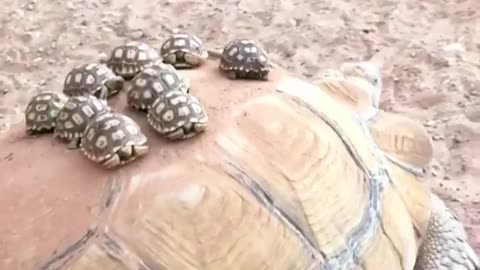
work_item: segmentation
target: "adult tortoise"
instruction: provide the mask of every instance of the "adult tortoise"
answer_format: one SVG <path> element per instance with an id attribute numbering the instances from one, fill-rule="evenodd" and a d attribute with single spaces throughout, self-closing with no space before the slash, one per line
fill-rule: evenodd
<path id="1" fill-rule="evenodd" d="M 461 224 L 451 216 L 443 204 L 436 201 L 419 177 L 388 159 L 377 145 L 391 151 L 379 132 L 373 139 L 367 130 L 376 130 L 382 121 L 397 121 L 393 114 L 379 113 L 373 117 L 386 119 L 364 121 L 345 103 L 340 102 L 328 91 L 297 79 L 281 68 L 273 67 L 268 81 L 230 80 L 218 71 L 218 61 L 210 59 L 200 68 L 180 72 L 191 79 L 195 94 L 209 113 L 209 129 L 199 136 L 174 143 L 158 136 L 142 114 L 128 108 L 124 91 L 110 100 L 110 107 L 133 118 L 148 138 L 150 152 L 144 158 L 113 170 L 106 170 L 94 164 L 75 151 L 68 151 L 51 136 L 28 137 L 22 124 L 13 127 L 0 138 L 2 153 L 0 163 L 2 199 L 0 219 L 3 225 L 0 235 L 1 269 L 83 270 L 116 269 L 135 270 L 184 269 L 272 269 L 278 270 L 307 269 L 425 269 L 479 269 L 477 259 L 468 244 Z M 351 88 L 368 86 L 344 80 L 334 82 Z M 400 145 L 396 154 L 405 160 L 411 159 Z M 422 130 L 422 126 L 411 124 L 405 128 Z M 423 132 L 413 131 L 407 134 L 427 135 Z M 426 149 L 432 145 L 416 145 Z"/>

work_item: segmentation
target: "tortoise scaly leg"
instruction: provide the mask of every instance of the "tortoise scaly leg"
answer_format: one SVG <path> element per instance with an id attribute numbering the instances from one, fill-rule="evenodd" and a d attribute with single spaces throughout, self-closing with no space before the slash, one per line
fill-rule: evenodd
<path id="1" fill-rule="evenodd" d="M 69 141 L 67 145 L 67 149 L 72 150 L 80 148 L 80 146 L 81 138 L 74 138 Z"/>
<path id="2" fill-rule="evenodd" d="M 176 54 L 172 53 L 167 55 L 163 58 L 163 62 L 169 64 L 173 65 L 177 60 L 176 58 Z"/>
<path id="3" fill-rule="evenodd" d="M 103 162 L 102 165 L 107 168 L 113 168 L 119 165 L 120 165 L 120 158 L 118 154 L 114 154 L 113 156 Z"/>
<path id="4" fill-rule="evenodd" d="M 233 80 L 237 79 L 237 75 L 236 71 L 229 71 L 227 72 L 226 73 L 226 77 Z"/>
<path id="5" fill-rule="evenodd" d="M 447 207 L 441 199 L 432 194 L 432 215 L 425 239 L 419 250 L 414 270 L 447 270 L 451 269 L 474 270 L 480 270 L 480 264 L 478 258 L 473 250 L 469 245 L 467 241 L 467 235 L 461 223 Z"/>
<path id="6" fill-rule="evenodd" d="M 198 56 L 193 55 L 188 53 L 187 52 L 184 56 L 184 61 L 192 67 L 197 67 L 203 64 L 204 60 L 204 59 Z"/>

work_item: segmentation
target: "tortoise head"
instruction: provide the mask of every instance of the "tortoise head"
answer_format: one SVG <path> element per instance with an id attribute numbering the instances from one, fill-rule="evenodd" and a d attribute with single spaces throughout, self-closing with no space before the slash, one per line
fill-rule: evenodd
<path id="1" fill-rule="evenodd" d="M 328 69 L 321 74 L 321 79 L 315 83 L 320 89 L 336 97 L 341 103 L 345 104 L 347 109 L 352 109 L 366 124 L 374 140 L 378 146 L 386 155 L 389 159 L 399 165 L 412 171 L 418 172 L 430 162 L 433 156 L 433 147 L 432 142 L 424 127 L 421 124 L 410 117 L 380 110 L 378 105 L 382 87 L 380 67 L 371 62 L 348 62 L 342 64 L 338 70 Z"/>
<path id="2" fill-rule="evenodd" d="M 375 91 L 372 94 L 372 103 L 374 107 L 379 108 L 380 98 L 381 92 L 383 87 L 381 74 L 379 66 L 372 62 L 365 61 L 363 62 L 346 62 L 340 67 L 340 71 L 347 77 L 356 77 L 364 79 L 370 83 L 375 87 Z"/>

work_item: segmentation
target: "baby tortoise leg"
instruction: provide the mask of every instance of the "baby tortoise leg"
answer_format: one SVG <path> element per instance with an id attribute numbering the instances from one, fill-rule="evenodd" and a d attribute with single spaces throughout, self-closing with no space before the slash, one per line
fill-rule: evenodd
<path id="1" fill-rule="evenodd" d="M 190 134 L 183 128 L 178 128 L 178 129 L 172 132 L 167 135 L 167 138 L 171 140 L 178 140 L 187 139 L 193 136 L 195 134 Z"/>
<path id="2" fill-rule="evenodd" d="M 237 72 L 235 71 L 228 71 L 225 73 L 227 78 L 234 80 L 237 79 Z"/>
<path id="3" fill-rule="evenodd" d="M 435 195 L 432 195 L 432 214 L 430 222 L 424 242 L 420 248 L 414 270 L 446 270 L 451 269 L 474 270 L 480 270 L 480 264 L 478 258 L 473 250 L 469 245 L 467 241 L 467 235 L 461 223 L 447 207 L 442 200 Z"/>
<path id="4" fill-rule="evenodd" d="M 163 57 L 163 62 L 165 63 L 174 65 L 177 61 L 177 58 L 175 53 L 171 53 Z"/>
<path id="5" fill-rule="evenodd" d="M 115 154 L 110 158 L 104 162 L 103 161 L 103 165 L 107 168 L 111 168 L 124 164 L 128 163 L 148 153 L 148 149 L 149 149 L 147 145 L 130 145 L 122 147 L 116 154 Z"/>
<path id="6" fill-rule="evenodd" d="M 189 65 L 193 67 L 197 67 L 203 64 L 205 60 L 205 59 L 200 56 L 195 55 L 187 53 L 184 56 L 184 58 L 185 62 L 189 64 Z"/>
<path id="7" fill-rule="evenodd" d="M 80 148 L 81 140 L 81 138 L 75 138 L 71 140 L 70 140 L 67 145 L 67 149 L 72 150 L 74 150 Z"/>

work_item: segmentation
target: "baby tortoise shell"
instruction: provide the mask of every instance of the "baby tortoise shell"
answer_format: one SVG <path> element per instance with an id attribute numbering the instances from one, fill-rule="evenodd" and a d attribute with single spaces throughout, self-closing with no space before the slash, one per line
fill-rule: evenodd
<path id="1" fill-rule="evenodd" d="M 235 39 L 226 45 L 223 50 L 220 60 L 219 68 L 229 79 L 238 79 L 242 78 L 245 79 L 268 80 L 268 76 L 272 66 L 269 61 L 269 57 L 264 49 L 259 44 L 254 41 L 246 39 Z"/>
<path id="2" fill-rule="evenodd" d="M 203 46 L 203 42 L 196 36 L 192 34 L 182 33 L 175 33 L 166 40 L 162 45 L 160 50 L 160 54 L 163 59 L 164 63 L 172 64 L 175 68 L 192 68 L 197 67 L 203 64 L 208 57 L 208 52 Z"/>
<path id="3" fill-rule="evenodd" d="M 108 67 L 116 74 L 122 77 L 127 80 L 131 79 L 140 71 L 146 67 L 156 62 L 161 60 L 160 56 L 157 51 L 157 50 L 150 46 L 145 43 L 137 41 L 132 41 L 125 44 L 115 47 L 112 51 L 109 57 L 105 62 Z"/>
<path id="4" fill-rule="evenodd" d="M 197 98 L 180 90 L 173 90 L 160 96 L 156 99 L 148 113 L 147 118 L 149 123 L 157 132 L 171 140 L 188 139 L 205 130 L 208 120 L 207 114 L 204 108 Z"/>
<path id="5" fill-rule="evenodd" d="M 97 115 L 111 110 L 110 109 L 105 100 L 98 99 L 94 96 L 90 95 L 91 96 L 85 96 L 71 97 L 65 105 L 60 111 L 56 121 L 56 127 L 54 132 L 54 136 L 65 141 L 69 142 L 68 147 L 70 149 L 76 149 L 80 147 L 80 142 L 87 125 L 90 120 Z"/>
<path id="6" fill-rule="evenodd" d="M 142 111 L 148 111 L 157 97 L 162 94 L 171 90 L 179 89 L 186 93 L 190 93 L 190 83 L 189 79 L 185 78 L 170 64 L 158 63 L 146 68 L 137 74 L 132 80 L 127 92 L 127 101 L 128 105 L 137 110 Z"/>
<path id="7" fill-rule="evenodd" d="M 92 95 L 101 99 L 105 99 L 118 93 L 124 87 L 124 79 L 116 74 L 104 64 L 94 63 L 86 63 L 73 68 L 67 75 L 64 81 L 64 85 L 63 92 L 69 96 L 85 96 Z"/>
<path id="8" fill-rule="evenodd" d="M 51 132 L 55 129 L 56 125 L 56 119 L 60 111 L 68 100 L 68 97 L 62 93 L 58 93 L 51 91 L 45 91 L 36 95 L 31 99 L 27 105 L 25 112 L 25 117 L 26 127 L 27 133 L 31 135 L 36 134 Z"/>
<path id="9" fill-rule="evenodd" d="M 96 116 L 89 121 L 83 135 L 81 142 L 81 150 L 88 159 L 100 164 L 106 168 L 113 168 L 131 162 L 140 157 L 148 153 L 147 137 L 143 133 L 135 121 L 129 117 L 123 114 L 109 111 Z"/>

